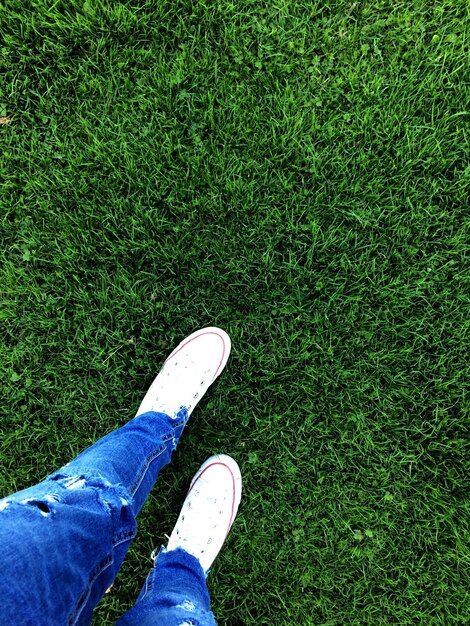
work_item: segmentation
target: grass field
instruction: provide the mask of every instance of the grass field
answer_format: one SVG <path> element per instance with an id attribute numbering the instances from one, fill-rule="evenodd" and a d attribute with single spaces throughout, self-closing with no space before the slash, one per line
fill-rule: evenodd
<path id="1" fill-rule="evenodd" d="M 149 554 L 173 528 L 191 476 L 207 456 L 218 451 L 233 455 L 241 466 L 245 489 L 237 522 L 209 578 L 215 615 L 221 625 L 470 625 L 470 536 L 468 412 L 469 162 L 468 4 L 465 0 L 413 1 L 189 0 L 5 0 L 0 7 L 0 114 L 1 342 L 2 404 L 0 452 L 0 495 L 29 486 L 132 416 L 164 357 L 185 335 L 204 325 L 220 325 L 232 336 L 233 352 L 226 370 L 193 415 L 171 465 L 164 470 L 140 517 L 140 530 L 113 589 L 96 610 L 94 626 L 111 624 L 134 602 L 151 564 Z"/>

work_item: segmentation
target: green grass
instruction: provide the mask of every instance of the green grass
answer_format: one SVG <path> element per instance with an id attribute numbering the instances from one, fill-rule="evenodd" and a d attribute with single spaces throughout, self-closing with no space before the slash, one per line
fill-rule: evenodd
<path id="1" fill-rule="evenodd" d="M 194 413 L 172 463 L 165 469 L 141 516 L 140 529 L 111 594 L 98 606 L 93 625 L 111 624 L 134 602 L 150 566 L 149 553 L 172 529 L 191 476 L 209 453 L 227 452 L 241 465 L 245 488 L 239 516 L 209 579 L 215 615 L 221 625 L 470 625 L 470 535 L 468 415 L 469 247 L 468 4 L 462 0 L 395 2 L 384 0 L 306 2 L 294 0 L 201 1 L 5 0 L 0 7 L 0 116 L 8 118 L 0 127 L 1 330 L 0 365 L 3 382 L 0 449 L 0 494 L 28 487 L 131 416 L 166 354 L 187 334 L 204 325 L 220 325 L 231 334 L 234 350 L 226 371 Z"/>

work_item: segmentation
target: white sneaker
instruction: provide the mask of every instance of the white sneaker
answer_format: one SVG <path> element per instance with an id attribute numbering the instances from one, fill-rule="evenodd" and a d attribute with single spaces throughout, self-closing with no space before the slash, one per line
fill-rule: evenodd
<path id="1" fill-rule="evenodd" d="M 138 410 L 136 415 L 151 411 L 162 412 L 173 418 L 183 409 L 187 410 L 189 416 L 199 401 L 212 383 L 222 372 L 227 362 L 231 348 L 231 342 L 229 336 L 221 329 L 214 327 L 207 327 L 199 330 L 186 337 L 170 355 L 165 362 L 163 367 L 154 380 L 144 398 Z"/>
<path id="2" fill-rule="evenodd" d="M 226 455 L 214 455 L 205 461 L 192 480 L 188 493 L 177 522 L 169 539 L 167 550 L 182 548 L 197 558 L 206 574 L 222 547 L 236 516 L 241 497 L 242 483 L 240 470 L 235 460 Z"/>

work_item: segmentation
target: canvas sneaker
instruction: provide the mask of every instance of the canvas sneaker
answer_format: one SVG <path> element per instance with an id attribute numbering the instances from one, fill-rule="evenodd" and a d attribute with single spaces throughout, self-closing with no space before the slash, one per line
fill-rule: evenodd
<path id="1" fill-rule="evenodd" d="M 167 550 L 181 548 L 193 555 L 198 559 L 206 574 L 223 545 L 235 518 L 241 498 L 242 482 L 240 470 L 235 460 L 228 455 L 214 455 L 205 461 L 192 480 L 188 493 L 176 524 L 169 539 Z"/>
<path id="2" fill-rule="evenodd" d="M 137 415 L 150 411 L 163 412 L 174 419 L 182 409 L 186 409 L 188 418 L 209 387 L 222 372 L 227 362 L 231 348 L 231 342 L 229 336 L 221 329 L 214 327 L 208 327 L 199 330 L 186 337 L 173 351 L 164 363 L 163 367 L 154 380 L 144 398 L 138 410 Z"/>

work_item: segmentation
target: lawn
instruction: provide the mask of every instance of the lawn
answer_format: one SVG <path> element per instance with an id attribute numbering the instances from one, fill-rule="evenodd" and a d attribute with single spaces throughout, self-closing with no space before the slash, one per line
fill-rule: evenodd
<path id="1" fill-rule="evenodd" d="M 221 626 L 470 625 L 470 461 L 468 400 L 469 296 L 469 14 L 466 0 L 399 1 L 198 0 L 5 0 L 0 7 L 0 178 L 1 406 L 0 492 L 2 496 L 33 484 L 102 436 L 130 419 L 164 358 L 183 337 L 201 326 L 218 325 L 230 334 L 234 348 L 226 370 L 194 412 L 172 462 L 165 470 L 140 516 L 140 530 L 113 588 L 96 610 L 93 626 L 110 625 L 135 601 L 151 564 L 149 554 L 171 531 L 192 475 L 207 456 L 218 451 L 230 454 L 241 464 L 245 492 L 233 530 L 209 577 L 214 612 Z"/>

